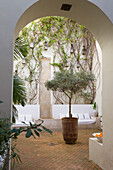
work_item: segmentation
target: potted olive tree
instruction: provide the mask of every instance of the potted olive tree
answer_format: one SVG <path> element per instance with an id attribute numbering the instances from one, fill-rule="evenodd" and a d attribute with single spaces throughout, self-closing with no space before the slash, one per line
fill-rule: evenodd
<path id="1" fill-rule="evenodd" d="M 69 117 L 63 118 L 62 119 L 63 137 L 66 143 L 69 144 L 74 144 L 76 142 L 78 134 L 78 120 L 77 118 L 73 118 L 72 115 L 71 110 L 71 106 L 73 95 L 79 93 L 79 94 L 84 92 L 84 93 L 91 81 L 94 81 L 94 75 L 91 73 L 87 73 L 83 71 L 73 73 L 75 72 L 68 70 L 64 70 L 62 71 L 54 72 L 54 76 L 52 80 L 48 81 L 46 81 L 45 85 L 48 91 L 49 90 L 55 91 L 62 92 L 67 96 L 69 100 L 68 99 L 69 107 Z"/>

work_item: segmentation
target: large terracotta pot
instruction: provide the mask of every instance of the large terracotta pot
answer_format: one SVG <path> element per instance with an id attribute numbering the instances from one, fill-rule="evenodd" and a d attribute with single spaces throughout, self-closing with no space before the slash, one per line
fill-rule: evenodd
<path id="1" fill-rule="evenodd" d="M 61 133 L 63 133 L 63 137 L 64 141 L 68 144 L 75 144 L 78 136 L 78 118 L 62 118 L 62 128 L 63 132 Z"/>

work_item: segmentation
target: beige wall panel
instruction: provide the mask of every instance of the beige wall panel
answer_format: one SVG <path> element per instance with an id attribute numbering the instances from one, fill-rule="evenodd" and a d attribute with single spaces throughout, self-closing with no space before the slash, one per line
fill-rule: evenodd
<path id="1" fill-rule="evenodd" d="M 40 117 L 43 118 L 51 118 L 51 92 L 47 90 L 44 84 L 46 81 L 51 79 L 51 67 L 49 63 L 51 62 L 51 60 L 46 58 L 42 59 L 41 60 L 41 71 L 39 77 L 39 96 L 40 112 Z"/>

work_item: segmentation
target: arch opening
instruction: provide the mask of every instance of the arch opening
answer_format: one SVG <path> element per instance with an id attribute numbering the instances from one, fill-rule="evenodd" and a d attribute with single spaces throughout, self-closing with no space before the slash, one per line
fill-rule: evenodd
<path id="1" fill-rule="evenodd" d="M 40 71 L 38 67 L 41 57 L 44 61 L 44 58 L 52 58 L 50 62 L 51 63 L 52 63 L 54 59 L 54 63 L 61 63 L 62 62 L 64 69 L 69 69 L 70 68 L 70 64 L 72 65 L 71 61 L 72 59 L 73 61 L 73 65 L 76 71 L 85 70 L 86 72 L 89 71 L 93 72 L 95 74 L 96 72 L 96 79 L 98 79 L 97 87 L 95 90 L 94 86 L 96 85 L 91 85 L 91 93 L 89 88 L 88 92 L 89 91 L 87 96 L 86 94 L 81 98 L 77 96 L 73 98 L 72 104 L 76 104 L 74 103 L 83 104 L 93 104 L 95 99 L 96 91 L 96 89 L 99 89 L 101 85 L 101 81 L 100 75 L 101 65 L 98 53 L 96 47 L 97 47 L 97 43 L 95 40 L 94 36 L 82 25 L 68 18 L 60 17 L 55 17 L 45 17 L 33 22 L 27 26 L 21 31 L 20 36 L 22 36 L 26 38 L 29 48 L 29 52 L 28 56 L 23 56 L 22 61 L 20 60 L 16 65 L 16 71 L 18 70 L 20 77 L 23 77 L 22 72 L 24 75 L 24 80 L 25 78 L 28 82 L 28 78 L 30 82 L 30 86 L 35 80 L 35 84 L 40 81 L 36 77 L 36 71 L 38 75 Z M 37 104 L 37 95 L 40 96 L 42 94 L 36 94 L 39 92 L 38 91 L 37 87 L 31 91 L 31 85 L 30 88 L 27 92 L 28 95 L 27 95 L 29 99 L 27 104 Z M 54 97 L 51 98 L 55 101 L 51 100 L 51 104 L 56 104 L 54 103 L 61 104 L 65 104 L 67 103 L 67 99 L 61 95 L 61 98 L 58 93 L 54 93 Z M 30 69 L 29 72 L 26 66 L 31 62 L 34 65 L 32 69 L 30 65 L 27 67 Z M 26 77 L 25 72 L 26 74 L 26 69 L 29 73 L 29 76 Z M 62 58 L 65 58 L 66 62 L 66 67 L 65 65 L 65 61 L 62 60 Z M 98 94 L 97 100 L 99 101 L 100 99 L 99 95 Z M 44 56 L 43 51 L 47 51 Z M 32 43 L 33 47 L 30 47 Z M 30 57 L 30 56 L 32 56 L 32 61 Z M 27 89 L 29 89 L 29 86 L 27 86 Z M 65 52 L 65 57 L 63 56 L 64 54 Z M 48 49 L 49 47 L 49 51 L 48 53 Z M 33 94 L 34 92 L 34 96 L 33 98 Z M 55 68 L 54 64 L 53 67 Z M 64 49 L 64 51 L 61 50 Z M 54 56 L 56 55 L 57 57 Z M 34 58 L 34 63 L 33 61 Z M 34 71 L 35 68 L 35 73 Z M 30 98 L 31 95 L 31 100 Z M 45 101 L 48 102 L 50 101 Z M 50 109 L 45 109 L 48 110 Z M 33 80 L 34 77 L 34 81 Z"/>
<path id="2" fill-rule="evenodd" d="M 112 99 L 112 89 L 113 81 L 110 75 L 112 74 L 113 70 L 111 63 L 112 59 L 113 31 L 112 24 L 109 20 L 104 14 L 101 10 L 91 3 L 84 1 L 77 1 L 75 2 L 72 0 L 72 9 L 69 13 L 65 13 L 65 12 L 60 10 L 59 7 L 62 4 L 58 1 L 56 4 L 49 0 L 50 5 L 48 9 L 47 7 L 46 9 L 48 1 L 40 1 L 36 3 L 26 10 L 19 20 L 16 26 L 14 38 L 22 28 L 23 27 L 28 23 L 33 20 L 46 16 L 54 16 L 58 15 L 59 16 L 63 16 L 71 18 L 81 23 L 87 27 L 95 36 L 101 47 L 103 55 L 103 68 L 102 72 L 103 88 L 102 96 L 103 100 L 103 109 L 102 107 L 103 112 L 103 116 L 104 130 L 103 128 L 104 134 L 104 138 L 103 142 L 104 146 L 104 151 L 107 152 L 107 149 L 110 148 L 111 141 L 113 141 L 113 139 L 110 139 L 108 143 L 109 135 L 109 130 L 113 129 L 111 125 L 112 124 L 111 119 L 112 117 L 111 112 L 113 112 Z M 100 163 L 98 161 L 98 165 L 99 163 L 101 167 L 108 167 L 110 168 L 108 164 Z M 104 161 L 105 160 L 110 158 L 104 157 Z M 100 154 L 101 156 L 103 152 L 102 148 L 102 152 Z M 106 101 L 109 97 L 109 102 L 108 100 Z M 108 145 L 109 142 L 109 147 Z"/>

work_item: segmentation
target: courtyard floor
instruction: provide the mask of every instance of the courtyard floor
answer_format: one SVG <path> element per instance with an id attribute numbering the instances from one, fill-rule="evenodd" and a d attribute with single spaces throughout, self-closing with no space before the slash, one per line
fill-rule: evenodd
<path id="1" fill-rule="evenodd" d="M 27 139 L 25 138 L 25 134 L 21 134 L 17 141 L 17 148 L 20 152 L 21 158 L 23 163 L 19 165 L 16 163 L 14 168 L 11 169 L 16 170 L 101 170 L 101 168 L 91 161 L 89 161 L 88 154 L 89 152 L 88 147 L 89 137 L 91 137 L 92 133 L 97 132 L 99 131 L 95 129 L 92 129 L 88 130 L 79 130 L 78 135 L 78 139 L 75 145 L 68 145 L 63 141 L 62 134 L 61 132 L 55 132 L 51 135 L 46 132 L 41 133 L 41 134 L 40 138 L 35 139 L 32 137 Z"/>

